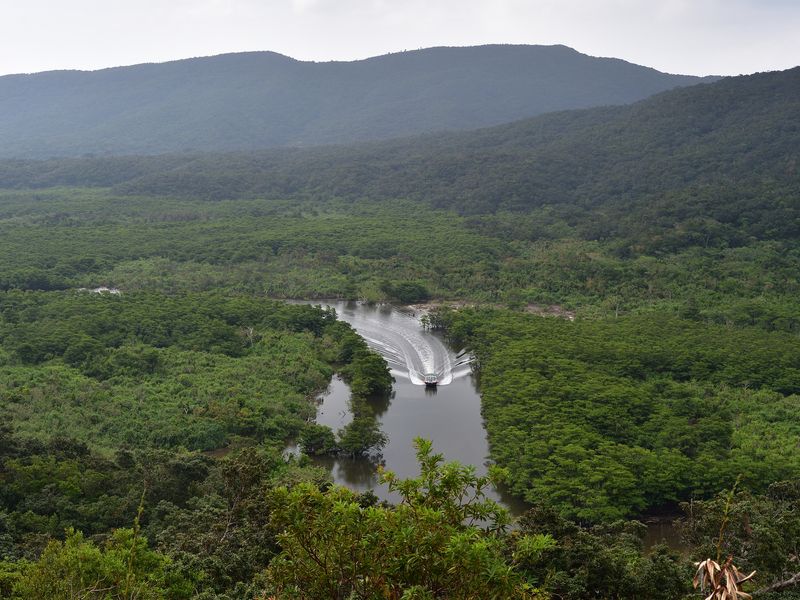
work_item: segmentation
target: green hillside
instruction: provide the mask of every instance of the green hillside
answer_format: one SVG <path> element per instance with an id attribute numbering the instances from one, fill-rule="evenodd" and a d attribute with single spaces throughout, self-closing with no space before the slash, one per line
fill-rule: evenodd
<path id="1" fill-rule="evenodd" d="M 196 151 L 213 152 L 287 146 L 301 146 L 386 138 L 440 130 L 461 130 L 493 125 L 556 110 L 633 102 L 661 91 L 698 82 L 701 78 L 667 74 L 619 60 L 589 57 L 564 46 L 497 46 L 434 48 L 347 62 L 303 62 L 270 52 L 243 53 L 85 72 L 63 71 L 0 77 L 0 157 L 33 157 L 138 154 Z"/>
<path id="2" fill-rule="evenodd" d="M 560 112 L 490 128 L 349 145 L 229 153 L 1 161 L 0 171 L 0 597 L 24 600 L 82 597 L 197 598 L 514 598 L 534 600 L 686 600 L 708 596 L 692 589 L 692 562 L 730 554 L 743 571 L 758 573 L 744 588 L 763 600 L 796 600 L 800 527 L 800 176 L 800 69 L 741 77 L 669 91 L 631 105 Z M 392 380 L 385 361 L 328 309 L 280 302 L 280 298 L 340 298 L 395 302 L 440 301 L 426 321 L 457 348 L 472 351 L 493 466 L 485 479 L 432 453 L 430 442 L 417 440 L 420 479 L 382 478 L 403 500 L 393 506 L 337 486 L 306 456 L 285 452 L 292 441 L 309 454 L 365 454 L 379 462 L 381 410 Z M 337 433 L 312 421 L 318 394 L 336 371 L 350 384 L 353 421 Z M 508 514 L 479 492 L 498 482 L 531 508 L 511 526 Z M 645 518 L 668 516 L 681 551 L 647 543 Z M 98 286 L 118 287 L 122 293 L 91 293 Z"/>
<path id="3" fill-rule="evenodd" d="M 376 200 L 407 198 L 466 214 L 533 212 L 537 217 L 527 221 L 498 219 L 493 226 L 514 237 L 535 237 L 542 229 L 542 222 L 557 221 L 586 239 L 626 239 L 632 248 L 673 249 L 692 244 L 740 245 L 748 239 L 793 239 L 797 237 L 798 149 L 800 145 L 800 68 L 787 71 L 724 79 L 719 82 L 671 91 L 630 106 L 558 113 L 469 133 L 443 134 L 359 145 L 241 154 L 1 162 L 0 183 L 3 187 L 44 187 L 53 185 L 116 186 L 121 193 L 209 198 L 259 197 L 314 199 L 335 197 Z"/>
<path id="4" fill-rule="evenodd" d="M 332 196 L 377 199 L 411 198 L 467 214 L 550 209 L 551 216 L 577 228 L 582 238 L 639 237 L 639 243 L 653 243 L 653 228 L 668 229 L 673 236 L 684 233 L 683 229 L 712 228 L 712 237 L 735 244 L 736 231 L 761 238 L 797 238 L 798 161 L 800 150 L 800 68 L 789 71 L 726 79 L 716 83 L 667 92 L 631 106 L 559 113 L 475 132 L 410 139 L 353 147 L 222 157 L 199 157 L 182 165 L 168 165 L 119 186 L 122 192 L 209 197 L 254 196 Z"/>
<path id="5" fill-rule="evenodd" d="M 353 296 L 381 300 L 383 282 L 419 280 L 437 297 L 562 305 L 589 313 L 660 307 L 713 319 L 795 331 L 798 320 L 791 307 L 798 288 L 800 197 L 797 163 L 800 141 L 800 69 L 735 78 L 668 92 L 630 106 L 565 112 L 468 133 L 434 135 L 358 145 L 232 154 L 0 162 L 0 187 L 28 190 L 5 193 L 3 231 L 4 250 L 20 258 L 0 271 L 3 287 L 59 288 L 100 283 L 137 287 L 154 277 L 172 290 L 182 283 L 165 280 L 153 260 L 205 270 L 205 281 L 227 280 L 278 296 Z M 95 192 L 33 191 L 54 186 L 97 186 Z M 272 283 L 264 285 L 252 273 L 273 273 Z M 59 251 L 67 244 L 83 261 Z"/>

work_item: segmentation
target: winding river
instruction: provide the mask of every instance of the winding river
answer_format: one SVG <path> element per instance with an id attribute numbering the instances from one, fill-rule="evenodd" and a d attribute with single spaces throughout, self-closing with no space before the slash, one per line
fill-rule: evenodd
<path id="1" fill-rule="evenodd" d="M 403 478 L 414 477 L 419 474 L 413 443 L 415 436 L 432 440 L 435 452 L 443 454 L 445 459 L 475 466 L 478 474 L 485 474 L 489 463 L 489 447 L 481 410 L 481 402 L 468 354 L 450 347 L 437 333 L 424 330 L 419 321 L 419 314 L 408 308 L 389 305 L 374 305 L 352 302 L 329 302 L 321 304 L 336 309 L 338 318 L 347 322 L 377 351 L 385 358 L 395 379 L 391 397 L 372 401 L 371 405 L 389 441 L 382 453 L 383 465 Z M 321 457 L 313 460 L 329 470 L 334 481 L 359 492 L 372 490 L 379 498 L 395 502 L 399 500 L 377 481 L 375 461 L 368 458 Z M 349 388 L 340 378 L 334 377 L 327 391 L 320 399 L 316 421 L 337 431 L 350 422 Z M 685 549 L 671 521 L 649 521 L 645 546 L 650 547 L 663 540 L 676 551 Z M 526 510 L 525 503 L 502 490 L 490 490 L 489 496 L 502 504 L 516 517 Z M 436 389 L 425 388 L 422 375 L 436 372 L 440 383 Z"/>
<path id="2" fill-rule="evenodd" d="M 377 351 L 385 358 L 395 379 L 392 397 L 372 402 L 372 408 L 389 440 L 381 455 L 386 468 L 404 478 L 418 476 L 418 470 L 413 441 L 417 436 L 432 440 L 435 452 L 443 454 L 446 460 L 475 466 L 478 474 L 486 474 L 489 449 L 481 411 L 481 405 L 468 354 L 450 348 L 438 334 L 424 330 L 419 321 L 419 314 L 407 308 L 388 305 L 371 305 L 353 302 L 331 302 L 322 304 L 336 309 L 338 318 L 347 322 Z M 328 468 L 335 482 L 358 491 L 372 490 L 379 498 L 396 501 L 377 480 L 375 472 L 376 464 L 368 458 L 352 459 L 337 458 L 320 458 L 317 463 Z M 337 376 L 322 397 L 316 421 L 337 430 L 350 422 L 349 389 Z M 526 508 L 522 502 L 498 490 L 493 490 L 490 495 L 517 515 Z M 438 374 L 439 386 L 432 389 L 425 387 L 422 376 L 432 372 Z"/>

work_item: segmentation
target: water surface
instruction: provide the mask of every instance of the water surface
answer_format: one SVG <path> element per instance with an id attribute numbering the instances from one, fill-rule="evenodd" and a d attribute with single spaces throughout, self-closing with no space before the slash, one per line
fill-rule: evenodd
<path id="1" fill-rule="evenodd" d="M 371 305 L 353 302 L 330 302 L 322 304 L 336 309 L 338 318 L 347 322 L 387 361 L 395 380 L 391 397 L 371 401 L 371 406 L 389 440 L 382 453 L 382 460 L 386 468 L 405 478 L 419 475 L 413 442 L 415 436 L 432 440 L 435 452 L 443 454 L 446 460 L 454 460 L 466 465 L 474 465 L 478 474 L 485 474 L 489 463 L 489 448 L 476 381 L 470 365 L 470 355 L 448 345 L 439 334 L 424 330 L 419 321 L 420 314 L 408 308 L 389 305 Z M 378 483 L 376 474 L 377 462 L 368 458 L 318 457 L 314 461 L 329 469 L 334 482 L 359 492 L 371 490 L 380 498 L 395 502 L 399 500 Z M 316 421 L 338 431 L 353 419 L 349 407 L 350 389 L 337 375 L 321 399 Z M 679 534 L 669 520 L 647 522 L 646 548 L 665 540 L 672 549 L 684 550 Z M 491 490 L 489 496 L 507 507 L 515 517 L 527 509 L 523 501 L 501 490 Z M 425 388 L 422 376 L 433 371 L 439 376 L 440 384 L 436 389 Z"/>
<path id="2" fill-rule="evenodd" d="M 382 452 L 382 460 L 386 468 L 402 478 L 416 477 L 419 473 L 413 442 L 417 436 L 432 440 L 435 452 L 443 454 L 446 460 L 475 466 L 477 474 L 486 474 L 489 463 L 489 448 L 481 410 L 481 404 L 468 354 L 452 348 L 436 333 L 424 330 L 415 311 L 389 305 L 371 305 L 353 302 L 331 302 L 323 304 L 335 309 L 339 318 L 347 322 L 378 352 L 386 359 L 395 380 L 391 397 L 371 400 L 371 406 L 389 440 Z M 334 481 L 357 491 L 373 490 L 380 498 L 396 501 L 378 481 L 375 472 L 376 462 L 367 458 L 351 459 L 336 457 L 323 457 L 318 462 L 330 469 Z M 349 422 L 349 388 L 336 376 L 318 409 L 317 422 L 337 430 Z M 493 489 L 489 496 L 500 501 L 517 514 L 525 509 L 522 502 Z M 437 388 L 426 388 L 422 378 L 425 373 L 437 373 L 440 382 Z"/>

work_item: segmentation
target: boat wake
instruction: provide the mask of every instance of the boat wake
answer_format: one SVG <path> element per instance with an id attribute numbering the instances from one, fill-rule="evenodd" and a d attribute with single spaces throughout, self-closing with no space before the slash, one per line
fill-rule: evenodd
<path id="1" fill-rule="evenodd" d="M 363 305 L 358 311 L 348 310 L 346 303 L 334 306 L 341 319 L 349 323 L 367 342 L 369 346 L 381 354 L 388 363 L 393 376 L 408 379 L 412 384 L 423 386 L 425 374 L 436 373 L 439 385 L 448 385 L 454 380 L 467 375 L 471 372 L 471 356 L 463 353 L 457 354 L 448 348 L 441 339 L 434 334 L 424 330 L 415 314 L 398 309 L 381 306 L 365 311 Z"/>

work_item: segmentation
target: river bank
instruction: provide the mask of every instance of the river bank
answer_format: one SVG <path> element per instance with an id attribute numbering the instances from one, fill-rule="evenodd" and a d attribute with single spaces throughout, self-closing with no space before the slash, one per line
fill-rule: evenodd
<path id="1" fill-rule="evenodd" d="M 443 454 L 445 459 L 475 466 L 477 473 L 484 474 L 491 463 L 489 444 L 481 409 L 481 400 L 477 381 L 469 363 L 459 351 L 450 347 L 439 333 L 424 330 L 418 318 L 428 310 L 442 304 L 403 306 L 337 301 L 322 302 L 312 301 L 335 309 L 339 319 L 346 321 L 366 340 L 367 344 L 385 358 L 395 379 L 392 392 L 388 397 L 368 399 L 368 403 L 388 440 L 380 456 L 354 458 L 341 456 L 314 457 L 314 462 L 328 471 L 335 482 L 360 492 L 371 490 L 382 500 L 397 501 L 377 481 L 376 469 L 379 464 L 403 477 L 414 477 L 418 474 L 412 439 L 418 436 L 432 440 L 435 451 Z M 331 427 L 334 432 L 346 426 L 352 419 L 349 387 L 340 377 L 334 376 L 329 387 L 318 399 L 317 423 Z M 649 548 L 663 540 L 674 549 L 681 549 L 680 536 L 672 524 L 661 519 L 648 519 L 646 544 Z M 492 491 L 491 497 L 505 506 L 515 517 L 523 514 L 529 506 L 523 501 L 500 489 Z M 414 372 L 431 368 L 445 371 L 445 384 L 431 390 L 420 384 Z M 463 302 L 456 307 L 470 306 Z"/>
<path id="2" fill-rule="evenodd" d="M 431 302 L 411 304 L 406 306 L 413 311 L 420 313 L 428 313 L 436 309 L 447 308 L 457 310 L 465 308 L 508 308 L 508 305 L 500 304 L 490 304 L 462 301 L 431 301 Z M 522 309 L 526 313 L 544 317 L 554 317 L 563 318 L 571 321 L 575 319 L 576 315 L 576 311 L 567 309 L 559 305 L 545 305 L 529 303 L 523 306 Z"/>

